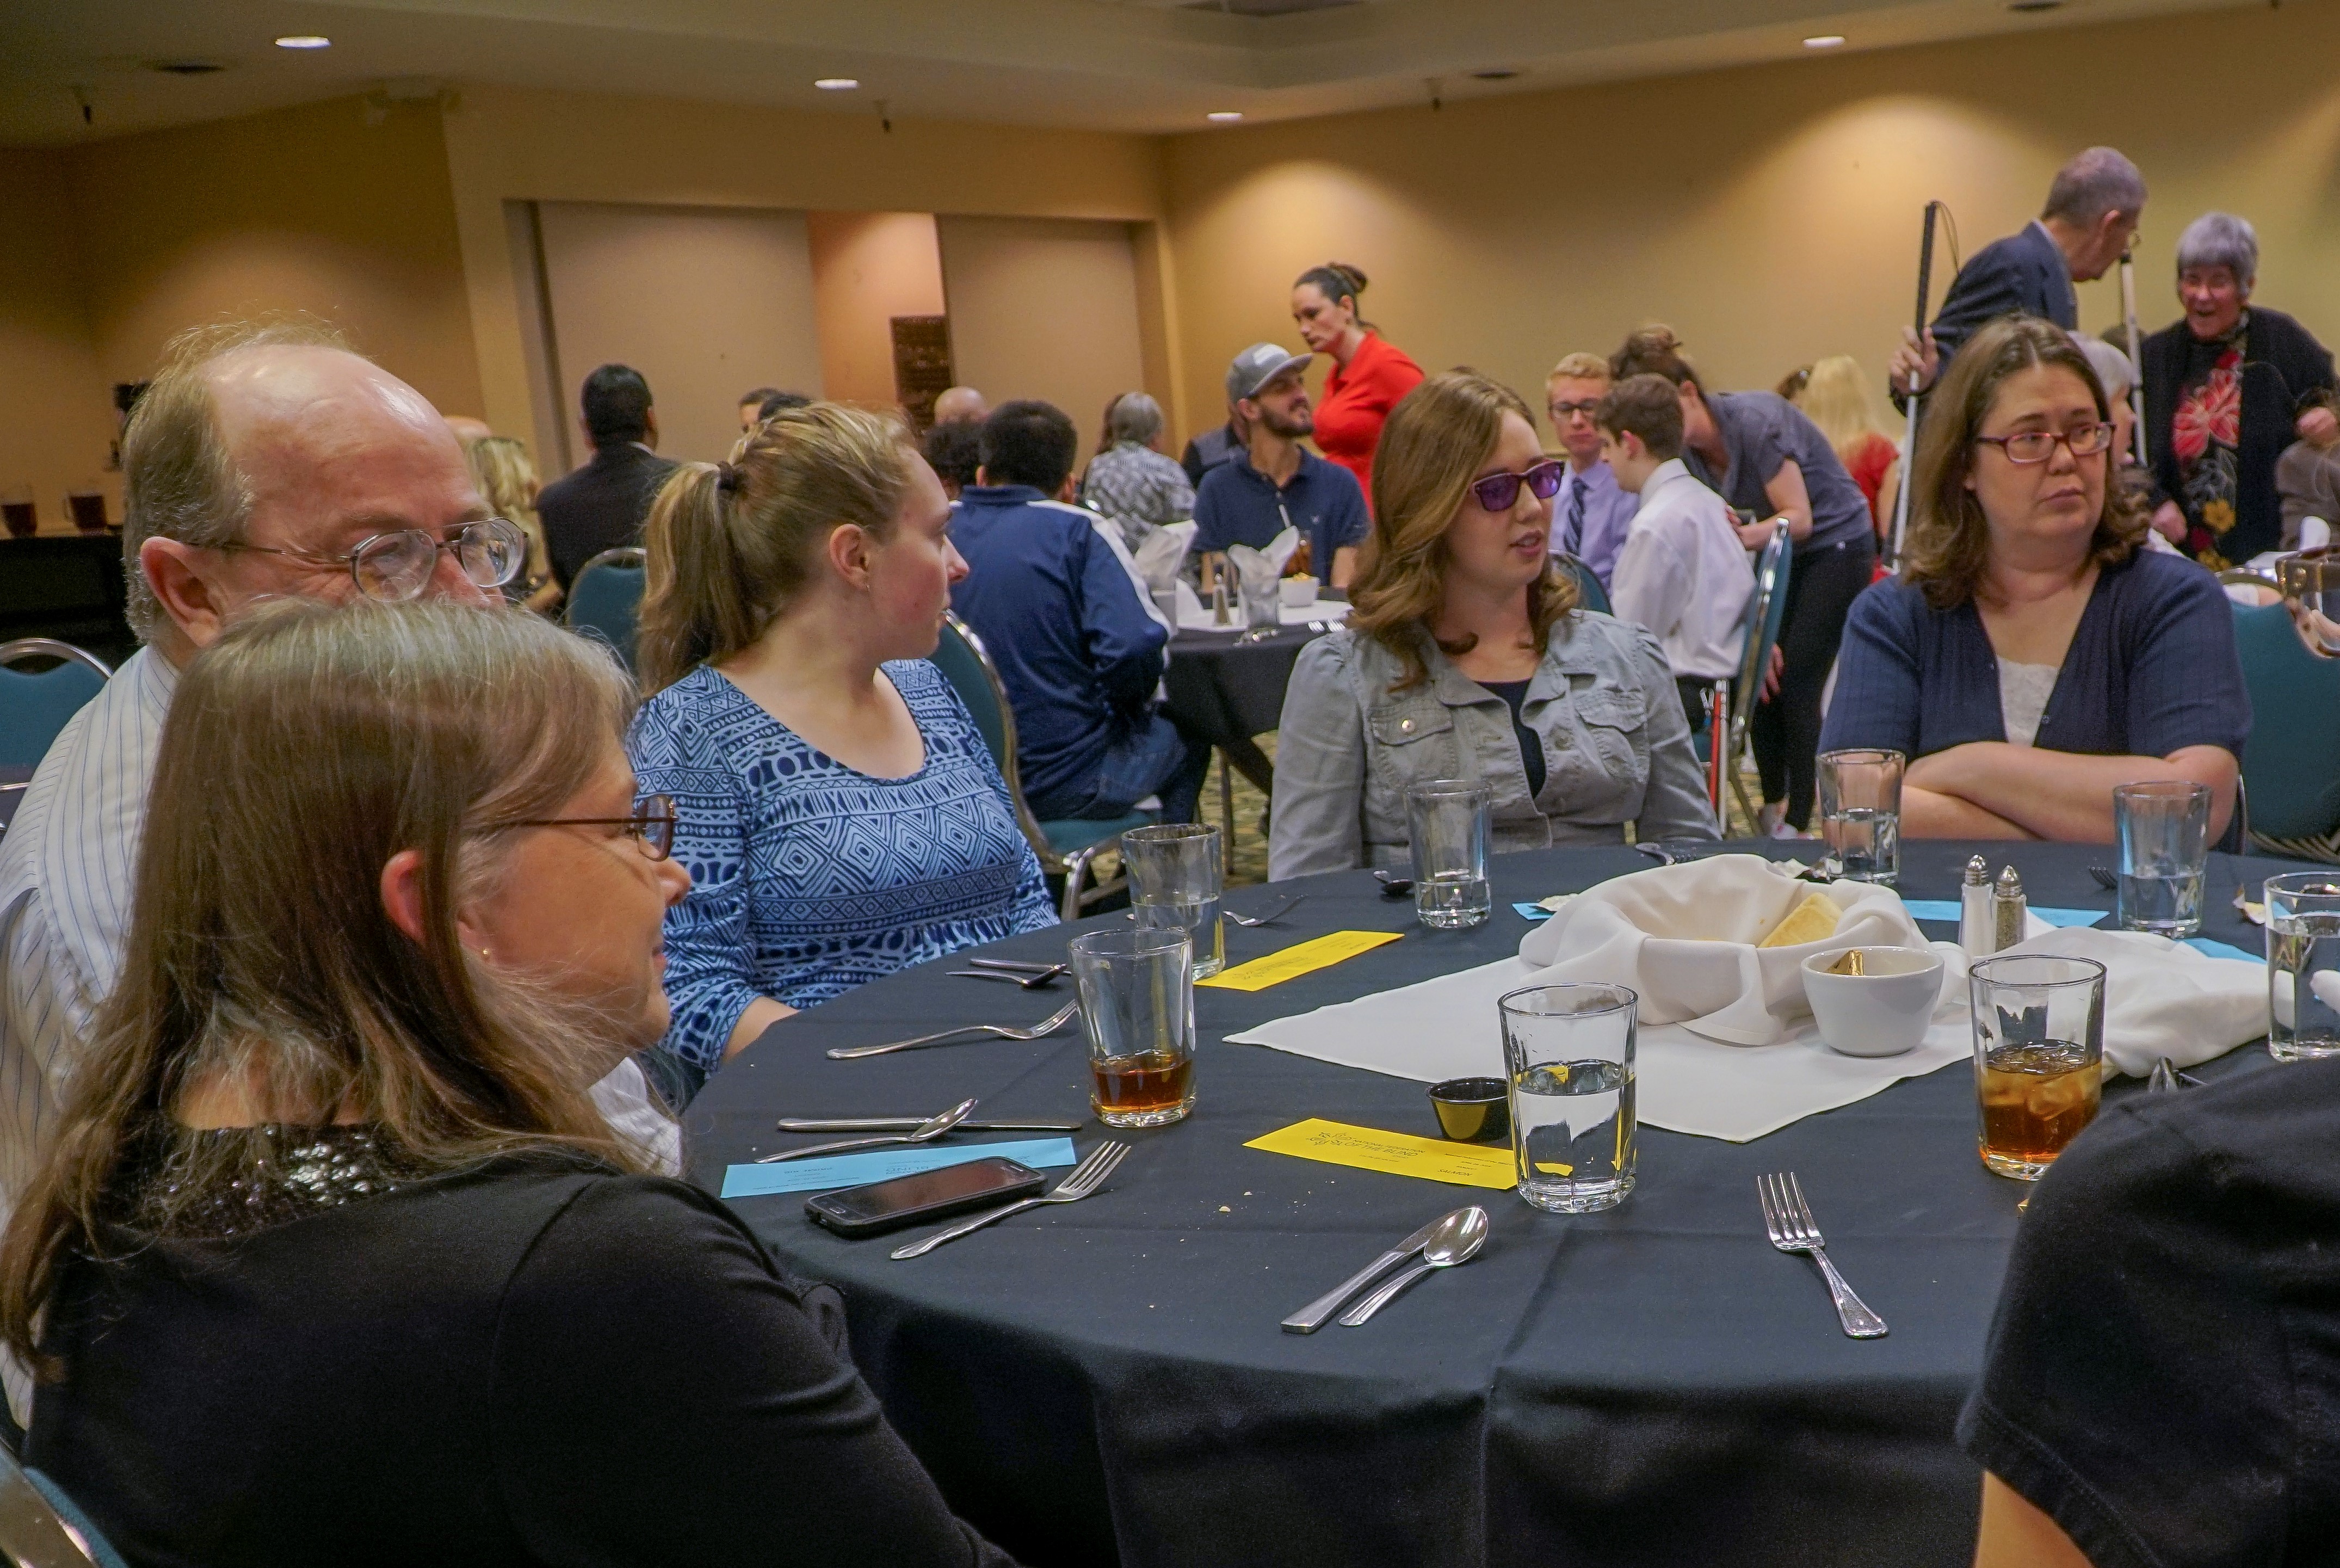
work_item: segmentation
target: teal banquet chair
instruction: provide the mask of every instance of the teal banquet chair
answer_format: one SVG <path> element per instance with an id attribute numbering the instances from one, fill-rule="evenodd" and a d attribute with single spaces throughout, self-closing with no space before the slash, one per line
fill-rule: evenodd
<path id="1" fill-rule="evenodd" d="M 113 671 L 100 659 L 72 644 L 46 638 L 25 638 L 0 643 L 0 767 L 35 768 L 74 715 L 102 690 Z M 55 660 L 49 668 L 33 674 L 13 667 L 33 660 Z"/>
<path id="2" fill-rule="evenodd" d="M 646 552 L 639 547 L 622 547 L 601 551 L 589 559 L 580 570 L 568 595 L 564 622 L 570 628 L 606 643 L 615 650 L 630 670 L 635 670 L 639 612 L 646 579 Z"/>
<path id="3" fill-rule="evenodd" d="M 1754 589 L 1745 615 L 1742 656 L 1736 678 L 1726 683 L 1727 723 L 1710 722 L 1705 732 L 1710 802 L 1720 820 L 1723 816 L 1722 785 L 1725 778 L 1749 823 L 1757 821 L 1757 812 L 1748 799 L 1737 762 L 1745 752 L 1751 719 L 1784 619 L 1792 556 L 1789 524 L 1781 518 L 1771 540 L 1765 544 L 1756 560 Z"/>
<path id="4" fill-rule="evenodd" d="M 1005 780 L 1020 829 L 1047 875 L 1063 878 L 1060 917 L 1069 922 L 1126 886 L 1121 871 L 1104 883 L 1086 888 L 1096 855 L 1115 844 L 1121 833 L 1159 821 L 1159 812 L 1135 811 L 1120 819 L 1039 821 L 1027 805 L 1017 769 L 1015 717 L 997 670 L 977 634 L 956 614 L 947 614 L 936 653 L 930 657 L 969 710 Z"/>
<path id="5" fill-rule="evenodd" d="M 2340 864 L 2340 660 L 2312 650 L 2298 630 L 2286 604 L 2233 607 L 2237 648 L 2255 719 L 2242 757 L 2242 774 L 2249 802 L 2249 837 L 2271 850 L 2302 858 Z"/>
<path id="6" fill-rule="evenodd" d="M 1608 593 L 1598 577 L 1585 562 L 1574 555 L 1562 552 L 1553 557 L 1576 581 L 1581 607 L 1602 614 L 1614 614 Z"/>

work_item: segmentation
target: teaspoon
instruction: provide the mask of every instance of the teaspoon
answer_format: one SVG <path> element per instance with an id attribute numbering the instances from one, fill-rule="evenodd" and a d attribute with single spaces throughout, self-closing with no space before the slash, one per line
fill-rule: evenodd
<path id="1" fill-rule="evenodd" d="M 1361 1326 L 1391 1300 L 1433 1270 L 1466 1264 L 1482 1249 L 1489 1231 L 1489 1216 L 1483 1208 L 1474 1206 L 1450 1215 L 1423 1246 L 1421 1261 L 1399 1272 L 1340 1316 L 1338 1322 L 1346 1326 Z"/>

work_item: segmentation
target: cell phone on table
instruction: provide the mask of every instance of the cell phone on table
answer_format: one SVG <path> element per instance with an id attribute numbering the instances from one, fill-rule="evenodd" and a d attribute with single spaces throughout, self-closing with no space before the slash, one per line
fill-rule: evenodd
<path id="1" fill-rule="evenodd" d="M 807 1199 L 806 1209 L 809 1220 L 843 1236 L 857 1239 L 883 1234 L 909 1225 L 1041 1195 L 1046 1180 L 1041 1173 L 1012 1159 L 995 1156 L 824 1194 Z"/>

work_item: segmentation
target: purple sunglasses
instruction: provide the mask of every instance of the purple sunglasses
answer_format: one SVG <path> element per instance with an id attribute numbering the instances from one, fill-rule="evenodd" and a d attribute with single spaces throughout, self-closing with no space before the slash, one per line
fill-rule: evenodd
<path id="1" fill-rule="evenodd" d="M 1557 494 L 1564 476 L 1564 465 L 1557 460 L 1545 460 L 1519 473 L 1504 472 L 1489 475 L 1473 481 L 1469 488 L 1481 508 L 1492 514 L 1509 511 L 1515 504 L 1521 486 L 1524 483 L 1539 499 L 1549 500 Z"/>

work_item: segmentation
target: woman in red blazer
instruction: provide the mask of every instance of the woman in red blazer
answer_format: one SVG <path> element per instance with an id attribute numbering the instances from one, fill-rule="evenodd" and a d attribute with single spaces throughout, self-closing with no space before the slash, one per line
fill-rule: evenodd
<path id="1" fill-rule="evenodd" d="M 1353 472 L 1371 506 L 1373 458 L 1384 422 L 1396 402 L 1424 379 L 1424 372 L 1409 356 L 1380 337 L 1373 326 L 1360 318 L 1358 300 L 1368 282 L 1360 268 L 1330 262 L 1304 273 L 1294 287 L 1291 312 L 1310 351 L 1327 355 L 1334 362 L 1314 420 L 1315 439 L 1324 456 Z"/>

